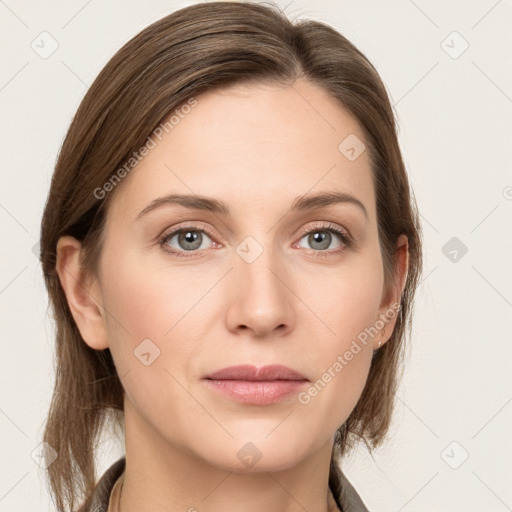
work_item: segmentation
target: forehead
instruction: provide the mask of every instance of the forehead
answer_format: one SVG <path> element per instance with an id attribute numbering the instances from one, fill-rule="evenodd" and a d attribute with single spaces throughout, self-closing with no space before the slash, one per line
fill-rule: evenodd
<path id="1" fill-rule="evenodd" d="M 231 205 L 233 210 L 251 207 L 269 207 L 273 204 L 288 208 L 294 199 L 301 195 L 333 190 L 349 193 L 358 197 L 366 206 L 369 216 L 374 216 L 374 195 L 368 151 L 362 151 L 356 159 L 347 157 L 347 146 L 354 146 L 358 153 L 366 144 L 362 130 L 355 118 L 333 97 L 321 87 L 301 79 L 290 86 L 263 84 L 237 85 L 205 93 L 196 97 L 197 104 L 175 119 L 172 128 L 158 138 L 152 137 L 156 144 L 139 162 L 118 187 L 111 215 L 122 212 L 123 216 L 133 218 L 151 199 L 171 193 L 195 194 L 219 198 Z"/>

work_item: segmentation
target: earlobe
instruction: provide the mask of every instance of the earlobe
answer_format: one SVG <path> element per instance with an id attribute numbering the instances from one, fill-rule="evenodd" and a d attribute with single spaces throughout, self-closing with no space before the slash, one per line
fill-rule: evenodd
<path id="1" fill-rule="evenodd" d="M 109 347 L 100 291 L 96 279 L 88 279 L 86 273 L 80 263 L 81 245 L 78 240 L 70 236 L 63 236 L 57 242 L 57 258 L 56 269 L 72 315 L 83 339 L 87 345 L 96 350 L 102 350 Z"/>

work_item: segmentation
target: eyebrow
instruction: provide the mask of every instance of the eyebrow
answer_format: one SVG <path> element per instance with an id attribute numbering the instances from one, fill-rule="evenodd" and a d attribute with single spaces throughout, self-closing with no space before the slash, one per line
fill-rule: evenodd
<path id="1" fill-rule="evenodd" d="M 208 211 L 215 213 L 226 215 L 230 215 L 230 210 L 226 203 L 218 199 L 192 194 L 170 194 L 163 197 L 159 197 L 147 205 L 137 216 L 136 221 L 150 212 L 163 205 L 178 205 L 190 209 Z M 368 214 L 364 205 L 360 200 L 348 193 L 334 191 L 332 192 L 324 192 L 306 196 L 299 196 L 293 202 L 287 214 L 298 212 L 307 211 L 342 203 L 352 204 L 358 207 L 368 220 Z"/>

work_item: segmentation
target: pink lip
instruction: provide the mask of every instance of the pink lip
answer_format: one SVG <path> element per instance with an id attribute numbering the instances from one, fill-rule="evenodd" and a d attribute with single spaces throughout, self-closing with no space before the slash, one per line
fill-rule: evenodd
<path id="1" fill-rule="evenodd" d="M 203 379 L 210 388 L 239 402 L 257 405 L 262 405 L 274 403 L 298 392 L 309 380 L 299 373 L 281 365 L 273 365 L 257 368 L 251 365 L 243 365 L 225 368 L 209 375 Z"/>
<path id="2" fill-rule="evenodd" d="M 289 380 L 308 380 L 305 376 L 285 366 L 279 365 L 269 365 L 258 368 L 252 365 L 243 365 L 227 367 L 208 375 L 204 378 L 215 380 L 235 380 L 258 381 Z"/>

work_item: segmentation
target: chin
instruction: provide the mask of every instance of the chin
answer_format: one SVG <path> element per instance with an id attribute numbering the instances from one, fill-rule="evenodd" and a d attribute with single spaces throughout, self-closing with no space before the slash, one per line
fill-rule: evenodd
<path id="1" fill-rule="evenodd" d="M 226 443 L 213 443 L 207 448 L 208 453 L 199 449 L 201 456 L 206 459 L 208 463 L 223 470 L 242 474 L 247 473 L 255 473 L 267 471 L 274 472 L 288 469 L 299 463 L 302 457 L 307 455 L 303 451 L 306 444 L 303 439 L 291 440 L 284 440 L 277 435 L 274 439 L 266 438 L 268 431 L 264 434 L 256 433 L 254 437 L 247 435 L 242 438 L 232 439 Z M 303 450 L 298 449 L 299 445 Z"/>

